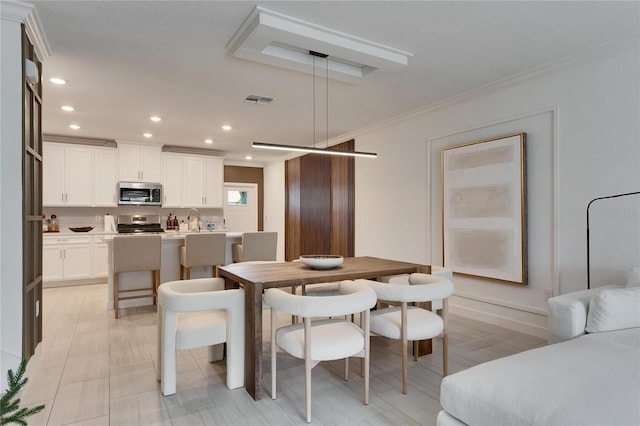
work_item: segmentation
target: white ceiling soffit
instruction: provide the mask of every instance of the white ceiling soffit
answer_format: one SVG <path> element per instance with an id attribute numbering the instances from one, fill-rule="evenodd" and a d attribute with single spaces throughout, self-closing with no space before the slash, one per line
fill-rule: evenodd
<path id="1" fill-rule="evenodd" d="M 359 82 L 362 77 L 375 70 L 394 70 L 408 65 L 408 60 L 413 54 L 304 21 L 257 6 L 226 46 L 233 51 L 233 56 L 306 73 L 313 74 L 313 57 L 307 53 L 311 50 L 329 55 L 329 78 L 354 83 Z"/>

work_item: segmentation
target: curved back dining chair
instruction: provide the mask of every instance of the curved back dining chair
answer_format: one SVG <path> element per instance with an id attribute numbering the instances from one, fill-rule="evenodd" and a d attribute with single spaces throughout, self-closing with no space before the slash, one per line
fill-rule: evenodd
<path id="1" fill-rule="evenodd" d="M 354 356 L 364 358 L 364 405 L 369 403 L 369 355 L 370 351 L 369 338 L 369 311 L 376 303 L 376 293 L 365 285 L 349 281 L 340 282 L 339 296 L 299 296 L 276 288 L 267 290 L 264 296 L 265 303 L 271 307 L 271 345 L 272 399 L 276 399 L 276 345 L 293 356 L 304 360 L 305 368 L 305 389 L 306 421 L 311 422 L 311 369 L 321 361 L 343 359 Z M 278 310 L 304 318 L 303 322 L 276 328 L 276 316 Z M 361 312 L 361 326 L 343 319 L 316 319 L 321 318 L 346 315 Z"/>
<path id="2" fill-rule="evenodd" d="M 161 284 L 158 291 L 158 379 L 161 383 L 161 390 L 164 396 L 176 393 L 176 349 L 189 349 L 209 345 L 209 362 L 214 361 L 213 357 L 214 351 L 212 346 L 226 342 L 226 384 L 229 389 L 234 389 L 244 385 L 244 289 L 225 290 L 223 278 L 204 278 L 169 282 Z"/>
<path id="3" fill-rule="evenodd" d="M 356 280 L 367 285 L 376 292 L 378 299 L 393 303 L 398 302 L 401 306 L 391 306 L 373 311 L 371 315 L 371 332 L 392 339 L 400 340 L 402 347 L 402 393 L 407 394 L 408 356 L 408 342 L 433 338 L 441 335 L 443 339 L 443 376 L 447 376 L 448 340 L 446 327 L 447 301 L 453 290 L 453 285 L 451 281 L 443 277 L 420 273 L 414 273 L 409 276 L 409 284 L 384 283 L 367 280 Z M 441 316 L 429 310 L 416 306 L 408 306 L 414 302 L 430 302 L 442 299 Z"/>

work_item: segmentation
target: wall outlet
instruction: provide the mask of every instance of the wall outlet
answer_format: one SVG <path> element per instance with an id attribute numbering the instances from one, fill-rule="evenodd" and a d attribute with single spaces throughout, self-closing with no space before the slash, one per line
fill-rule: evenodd
<path id="1" fill-rule="evenodd" d="M 545 288 L 544 291 L 544 299 L 546 302 L 549 298 L 553 297 L 553 290 L 550 288 Z"/>
<path id="2" fill-rule="evenodd" d="M 39 317 L 40 311 L 40 302 L 38 299 L 36 302 L 36 318 Z"/>

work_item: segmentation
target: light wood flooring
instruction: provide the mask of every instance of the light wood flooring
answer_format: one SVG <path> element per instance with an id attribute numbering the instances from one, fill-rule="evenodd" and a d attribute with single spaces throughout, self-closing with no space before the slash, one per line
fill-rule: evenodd
<path id="1" fill-rule="evenodd" d="M 106 284 L 45 289 L 43 297 L 44 338 L 28 365 L 28 382 L 20 398 L 28 407 L 45 403 L 46 409 L 29 419 L 29 425 L 300 425 L 304 424 L 304 363 L 283 353 L 278 355 L 278 399 L 270 400 L 269 324 L 267 310 L 264 315 L 264 354 L 265 398 L 256 402 L 242 389 L 229 391 L 224 384 L 225 361 L 208 364 L 206 348 L 179 351 L 178 362 L 177 393 L 169 397 L 162 396 L 156 379 L 157 345 L 155 307 L 121 309 L 121 318 L 116 321 L 106 306 L 107 294 Z M 399 342 L 372 337 L 370 405 L 363 405 L 363 380 L 360 376 L 359 359 L 352 359 L 350 381 L 342 380 L 342 361 L 321 363 L 312 370 L 312 425 L 433 425 L 439 410 L 439 388 L 441 380 L 441 340 L 434 341 L 434 354 L 422 357 L 418 362 L 410 361 L 408 395 L 401 394 L 401 364 Z M 480 363 L 547 344 L 543 339 L 512 331 L 493 325 L 450 315 L 449 327 L 450 333 L 449 369 L 453 373 Z M 282 317 L 282 325 L 291 317 Z"/>

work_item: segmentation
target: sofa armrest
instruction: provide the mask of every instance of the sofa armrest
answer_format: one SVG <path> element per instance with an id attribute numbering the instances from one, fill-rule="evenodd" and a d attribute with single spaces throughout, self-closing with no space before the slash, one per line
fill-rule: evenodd
<path id="1" fill-rule="evenodd" d="M 610 288 L 618 286 L 606 286 L 592 289 L 574 292 L 550 298 L 548 301 L 549 312 L 548 321 L 548 340 L 549 344 L 556 343 L 572 339 L 581 335 L 585 334 L 585 330 L 590 301 L 592 296 L 604 288 Z"/>

